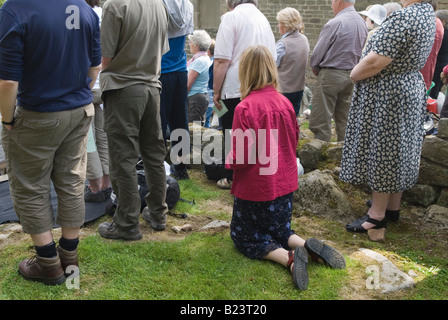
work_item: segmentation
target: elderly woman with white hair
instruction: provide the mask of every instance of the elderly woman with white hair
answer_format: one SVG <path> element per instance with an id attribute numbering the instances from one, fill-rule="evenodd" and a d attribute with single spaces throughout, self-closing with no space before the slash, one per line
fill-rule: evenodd
<path id="1" fill-rule="evenodd" d="M 188 79 L 187 85 L 188 97 L 188 111 L 187 113 L 189 122 L 198 121 L 200 122 L 204 120 L 204 116 L 209 102 L 208 90 L 209 74 L 209 69 L 211 65 L 211 60 L 207 52 L 211 44 L 212 40 L 208 33 L 203 30 L 195 30 L 192 34 L 188 36 L 190 49 L 193 56 L 187 63 Z"/>
<path id="2" fill-rule="evenodd" d="M 307 38 L 304 34 L 304 25 L 299 11 L 290 7 L 288 7 L 278 12 L 277 16 L 278 26 L 278 30 L 282 37 L 276 44 L 277 56 L 276 64 L 278 69 L 280 90 L 284 96 L 288 98 L 293 105 L 295 114 L 299 116 L 302 97 L 305 86 L 305 77 L 307 64 L 309 53 L 309 43 Z"/>

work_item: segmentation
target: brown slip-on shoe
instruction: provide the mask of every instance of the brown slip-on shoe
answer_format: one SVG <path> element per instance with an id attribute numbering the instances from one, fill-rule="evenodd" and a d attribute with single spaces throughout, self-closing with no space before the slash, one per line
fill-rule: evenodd
<path id="1" fill-rule="evenodd" d="M 64 283 L 66 280 L 59 256 L 59 255 L 53 258 L 49 258 L 41 257 L 36 254 L 35 256 L 28 260 L 23 260 L 19 265 L 18 271 L 20 275 L 24 278 L 28 280 L 34 281 L 41 282 L 47 285 L 58 285 Z"/>

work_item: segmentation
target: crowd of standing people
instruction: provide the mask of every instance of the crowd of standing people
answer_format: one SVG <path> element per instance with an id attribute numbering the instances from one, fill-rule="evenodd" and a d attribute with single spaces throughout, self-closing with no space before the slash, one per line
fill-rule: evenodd
<path id="1" fill-rule="evenodd" d="M 37 257 L 20 263 L 19 272 L 24 278 L 50 284 L 63 284 L 67 265 L 78 265 L 79 228 L 84 224 L 85 202 L 108 198 L 112 189 L 119 201 L 112 222 L 104 222 L 97 229 L 103 238 L 133 240 L 142 239 L 139 223 L 141 205 L 135 164 L 142 158 L 149 191 L 145 198 L 148 207 L 142 216 L 154 230 L 165 230 L 167 213 L 165 159 L 170 132 L 180 129 L 189 132 L 189 122 L 210 120 L 210 100 L 218 110 L 228 109 L 220 120 L 225 139 L 231 141 L 231 149 L 224 155 L 226 174 L 216 183 L 219 188 L 230 189 L 234 202 L 230 234 L 237 249 L 248 258 L 271 260 L 282 264 L 291 272 L 295 286 L 304 291 L 308 285 L 307 263 L 309 257 L 333 268 L 345 268 L 344 256 L 335 249 L 315 238 L 303 239 L 291 229 L 293 192 L 298 188 L 297 173 L 298 116 L 305 87 L 307 62 L 318 79 L 314 89 L 309 127 L 317 139 L 328 141 L 332 139 L 331 122 L 335 122 L 337 140 L 344 143 L 340 179 L 353 184 L 368 184 L 372 191 L 372 199 L 367 214 L 346 226 L 348 232 L 363 232 L 386 227 L 388 221 L 399 220 L 401 193 L 417 183 L 428 83 L 434 80 L 437 95 L 448 73 L 441 53 L 447 50 L 444 11 L 436 16 L 436 1 L 401 0 L 401 4 L 375 5 L 359 13 L 354 9 L 355 0 L 331 0 L 334 17 L 323 26 L 311 56 L 301 13 L 289 7 L 277 12 L 279 39 L 277 43 L 269 21 L 258 7 L 258 0 L 227 0 L 228 12 L 223 14 L 215 41 L 205 30 L 195 30 L 193 6 L 189 0 L 108 0 L 99 10 L 99 0 L 78 0 L 38 2 L 30 0 L 8 0 L 0 11 L 0 107 L 2 118 L 2 140 L 7 161 L 12 199 L 24 231 L 31 234 Z M 181 151 L 172 159 L 171 174 L 180 179 L 189 179 L 186 155 Z M 57 223 L 63 228 L 57 247 L 51 231 L 55 223 L 49 195 L 51 181 L 58 195 Z M 268 167 L 252 150 L 259 141 L 276 156 L 275 166 Z M 87 156 L 86 142 L 92 122 L 99 156 Z M 249 132 L 241 148 L 237 141 L 239 132 Z M 187 61 L 186 42 L 192 58 Z M 85 190 L 86 177 L 91 185 Z M 170 141 L 172 147 L 182 141 Z M 101 156 L 105 147 L 109 156 Z"/>

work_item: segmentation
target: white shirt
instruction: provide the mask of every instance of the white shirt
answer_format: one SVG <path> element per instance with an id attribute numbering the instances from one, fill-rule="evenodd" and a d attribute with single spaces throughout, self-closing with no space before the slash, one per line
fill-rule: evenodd
<path id="1" fill-rule="evenodd" d="M 232 10 L 223 15 L 221 19 L 221 23 L 217 33 L 214 58 L 231 60 L 221 92 L 222 99 L 238 98 L 242 95 L 239 90 L 240 84 L 238 76 L 239 60 L 244 50 L 251 45 L 265 45 L 271 52 L 275 61 L 277 56 L 276 51 L 275 38 L 268 20 L 258 8 L 253 4 L 240 4 Z"/>

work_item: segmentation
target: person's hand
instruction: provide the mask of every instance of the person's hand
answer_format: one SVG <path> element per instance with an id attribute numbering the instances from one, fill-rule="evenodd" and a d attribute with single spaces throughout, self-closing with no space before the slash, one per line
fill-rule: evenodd
<path id="1" fill-rule="evenodd" d="M 6 129 L 9 131 L 11 131 L 13 128 L 15 121 L 14 117 L 13 120 L 9 122 L 4 121 L 2 117 L 1 125 Z"/>
<path id="2" fill-rule="evenodd" d="M 214 91 L 213 100 L 215 105 L 218 110 L 221 110 L 222 108 L 222 107 L 219 101 L 221 100 L 221 96 L 220 92 L 215 93 Z"/>
<path id="3" fill-rule="evenodd" d="M 9 131 L 11 131 L 13 129 L 13 125 L 3 125 L 5 124 L 1 125 Z"/>
<path id="4" fill-rule="evenodd" d="M 312 68 L 312 71 L 316 77 L 317 76 L 319 75 L 319 69 L 317 68 Z"/>

